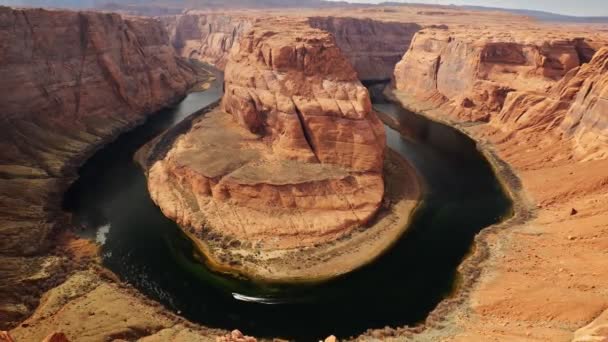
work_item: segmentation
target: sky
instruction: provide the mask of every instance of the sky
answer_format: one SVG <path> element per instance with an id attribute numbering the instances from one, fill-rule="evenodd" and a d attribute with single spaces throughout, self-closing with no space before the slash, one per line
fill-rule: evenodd
<path id="1" fill-rule="evenodd" d="M 568 15 L 579 16 L 608 16 L 608 0 L 412 0 L 408 1 L 400 0 L 388 0 L 389 1 L 448 5 L 452 4 L 457 5 L 469 5 L 508 8 L 539 10 Z M 350 2 L 369 3 L 375 3 L 387 1 L 385 0 L 346 0 Z"/>

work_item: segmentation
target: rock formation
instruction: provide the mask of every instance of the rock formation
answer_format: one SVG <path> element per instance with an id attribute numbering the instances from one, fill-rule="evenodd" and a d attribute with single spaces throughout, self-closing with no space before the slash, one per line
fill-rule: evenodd
<path id="1" fill-rule="evenodd" d="M 601 43 L 578 38 L 571 38 L 567 35 L 554 37 L 548 34 L 531 38 L 528 31 L 503 33 L 494 28 L 477 31 L 452 29 L 445 28 L 429 28 L 417 33 L 409 50 L 395 69 L 395 81 L 396 89 L 412 99 L 412 109 L 421 110 L 432 108 L 448 113 L 459 120 L 472 121 L 488 121 L 494 115 L 500 112 L 509 93 L 516 91 L 532 92 L 543 94 L 570 71 L 589 61 Z"/>
<path id="2" fill-rule="evenodd" d="M 75 179 L 76 167 L 97 148 L 126 129 L 144 120 L 146 116 L 181 98 L 195 81 L 195 71 L 186 63 L 175 55 L 163 26 L 157 20 L 133 18 L 124 19 L 118 15 L 88 12 L 51 11 L 38 9 L 18 10 L 0 6 L 0 132 L 0 258 L 6 267 L 0 280 L 0 298 L 5 301 L 18 303 L 28 297 L 12 286 L 19 281 L 58 263 L 44 258 L 21 258 L 42 252 L 48 245 L 49 236 L 60 220 L 62 196 L 70 182 Z M 0 321 L 7 322 L 28 310 L 22 306 L 6 305 L 0 305 Z"/>
<path id="3" fill-rule="evenodd" d="M 369 223 L 379 209 L 384 195 L 383 175 L 385 140 L 384 128 L 372 110 L 368 93 L 358 80 L 356 72 L 342 53 L 329 33 L 309 27 L 305 21 L 291 20 L 286 24 L 278 20 L 256 24 L 232 51 L 225 72 L 225 91 L 220 110 L 215 110 L 193 121 L 185 134 L 173 137 L 186 129 L 170 131 L 152 147 L 147 157 L 139 156 L 140 163 L 148 168 L 149 188 L 152 198 L 161 208 L 166 216 L 176 220 L 191 236 L 206 254 L 213 254 L 210 245 L 212 241 L 225 241 L 230 247 L 217 250 L 224 254 L 249 246 L 266 252 L 292 250 L 319 245 L 336 240 Z M 344 272 L 325 267 L 324 273 Z M 268 274 L 274 281 L 281 274 Z M 216 255 L 210 259 L 223 259 Z"/>
<path id="4" fill-rule="evenodd" d="M 495 12 L 412 6 L 386 7 L 369 6 L 358 10 L 326 9 L 323 16 L 357 16 L 360 20 L 315 18 L 320 12 L 300 9 L 292 16 L 332 32 L 362 79 L 373 72 L 383 73 L 399 49 L 408 50 L 394 77 L 402 100 L 407 107 L 456 124 L 508 163 L 518 176 L 514 183 L 535 199 L 532 208 L 506 229 L 488 229 L 478 237 L 473 261 L 483 254 L 483 267 L 472 265 L 480 277 L 475 286 L 459 292 L 467 298 L 454 308 L 452 299 L 432 314 L 418 339 L 497 340 L 601 340 L 606 338 L 605 264 L 608 181 L 606 177 L 606 52 L 599 28 L 532 24 L 529 19 Z M 114 284 L 104 272 L 89 270 L 72 275 L 67 282 L 49 291 L 34 315 L 23 324 L 18 324 L 38 302 L 36 296 L 62 281 L 67 257 L 36 255 L 48 244 L 50 233 L 60 222 L 59 205 L 62 193 L 75 176 L 74 168 L 98 146 L 158 108 L 178 98 L 193 81 L 189 67 L 172 54 L 168 38 L 159 22 L 107 14 L 12 10 L 0 6 L 0 152 L 0 328 L 15 326 L 11 333 L 18 341 L 39 341 L 58 328 L 73 340 L 101 340 L 125 337 L 150 341 L 213 339 L 228 332 L 202 332 L 146 300 L 123 284 Z M 361 171 L 373 163 L 353 148 L 346 154 L 328 153 L 330 145 L 305 132 L 315 115 L 297 115 L 295 89 L 289 78 L 303 74 L 264 59 L 293 55 L 295 60 L 311 61 L 292 42 L 282 49 L 262 48 L 259 57 L 245 56 L 241 60 L 252 79 L 229 80 L 232 94 L 223 104 L 232 114 L 215 111 L 207 118 L 197 118 L 184 136 L 165 135 L 160 141 L 177 140 L 175 151 L 159 144 L 158 161 L 169 166 L 161 176 L 176 175 L 165 194 L 176 196 L 156 201 L 173 201 L 167 212 L 212 200 L 221 203 L 229 197 L 247 211 L 271 205 L 325 206 L 328 192 L 345 184 L 359 192 L 364 186 L 355 183 L 363 177 L 378 180 L 378 171 Z M 181 23 L 179 17 L 162 20 L 172 30 L 171 43 L 183 54 L 224 67 L 228 52 L 252 21 L 239 22 L 236 15 L 211 15 L 201 20 L 187 17 Z M 270 167 L 272 177 L 260 179 L 257 172 L 238 172 L 235 177 L 211 178 L 190 172 L 200 165 L 169 165 L 180 155 L 200 157 L 197 146 L 216 147 L 211 156 L 228 157 L 237 164 L 211 163 L 222 173 L 242 163 L 245 171 Z M 426 28 L 414 38 L 412 45 L 382 47 L 381 39 L 366 42 L 359 34 L 373 34 L 375 29 L 407 42 L 410 32 L 392 35 L 392 25 L 366 23 L 367 19 L 416 23 Z M 292 165 L 306 165 L 311 182 L 302 187 L 284 182 Z M 142 7 L 126 7 L 128 11 L 153 14 L 181 13 L 182 7 Z M 372 208 L 380 193 L 375 182 L 362 208 Z M 198 231 L 193 226 L 189 235 L 222 240 L 210 229 Z M 238 240 L 223 240 L 220 249 L 241 252 Z M 212 129 L 222 128 L 238 139 L 218 140 Z M 269 159 L 262 165 L 251 161 L 251 153 L 232 153 L 244 149 Z M 313 201 L 292 200 L 312 187 L 316 192 Z M 276 88 L 257 75 L 279 75 Z M 409 180 L 405 176 L 384 188 L 388 192 Z M 252 49 L 268 37 L 252 35 Z M 363 54 L 365 45 L 387 51 Z M 421 333 L 422 327 L 413 330 L 399 329 L 395 333 Z M 200 192 L 177 203 L 177 195 L 194 194 L 193 189 Z M 339 100 L 334 107 L 341 116 L 345 102 Z M 334 78 L 336 69 L 317 68 Z M 340 164 L 317 162 L 320 156 Z M 286 131 L 275 129 L 280 117 Z M 402 207 L 395 211 L 410 213 L 412 207 Z M 73 324 L 94 313 L 96 318 Z M 311 82 L 310 89 L 320 90 L 319 83 Z M 314 268 L 293 258 L 304 269 Z M 361 170 L 349 169 L 356 160 Z M 326 105 L 326 97 L 320 97 L 319 106 Z M 331 179 L 314 178 L 331 173 Z M 292 97 L 293 103 L 277 100 Z M 295 111 L 297 121 L 287 117 Z M 330 240 L 330 235 L 313 237 Z M 467 125 L 472 121 L 489 124 Z"/>
<path id="5" fill-rule="evenodd" d="M 497 120 L 514 131 L 533 130 L 540 133 L 548 131 L 554 131 L 561 134 L 566 138 L 573 138 L 578 154 L 584 159 L 608 157 L 606 149 L 608 145 L 608 104 L 606 98 L 608 90 L 608 47 L 600 49 L 589 63 L 584 64 L 571 70 L 545 94 L 529 92 L 511 92 L 507 97 L 503 108 Z"/>
<path id="6" fill-rule="evenodd" d="M 234 44 L 237 43 L 241 36 L 251 27 L 253 19 L 237 15 L 231 15 L 217 14 L 193 11 L 190 11 L 186 14 L 159 18 L 166 26 L 171 37 L 171 42 L 178 54 L 184 57 L 196 59 L 213 65 L 221 69 L 225 68 L 229 53 Z"/>
<path id="7" fill-rule="evenodd" d="M 312 27 L 324 30 L 333 34 L 336 40 L 336 44 L 351 63 L 357 72 L 359 79 L 367 81 L 378 80 L 388 80 L 392 78 L 395 66 L 400 60 L 409 47 L 414 34 L 422 28 L 419 24 L 376 20 L 367 18 L 363 19 L 348 17 L 312 17 L 307 19 Z"/>
<path id="8" fill-rule="evenodd" d="M 366 90 L 358 81 L 354 70 L 342 55 L 329 34 L 300 24 L 282 32 L 269 26 L 258 25 L 245 36 L 234 50 L 225 71 L 225 93 L 221 108 L 233 118 L 220 113 L 209 114 L 193 127 L 199 132 L 188 134 L 164 160 L 161 175 L 181 180 L 180 186 L 189 189 L 195 195 L 199 208 L 212 207 L 222 213 L 205 214 L 204 222 L 192 222 L 191 213 L 181 208 L 163 205 L 161 193 L 155 189 L 155 182 L 150 183 L 151 194 L 169 217 L 173 217 L 183 226 L 193 225 L 199 232 L 206 226 L 218 233 L 248 242 L 263 243 L 269 247 L 300 247 L 333 239 L 370 220 L 378 209 L 383 195 L 382 171 L 385 142 L 383 127 L 371 110 L 371 104 Z M 207 127 L 222 128 L 223 134 Z M 216 145 L 220 148 L 199 148 Z M 189 150 L 190 145 L 201 150 Z"/>
<path id="9" fill-rule="evenodd" d="M 356 171 L 381 171 L 385 142 L 383 126 L 373 113 L 368 93 L 358 80 L 355 71 L 336 45 L 332 36 L 324 31 L 313 29 L 304 24 L 292 22 L 288 32 L 278 32 L 262 25 L 242 38 L 239 47 L 233 51 L 230 62 L 225 71 L 225 95 L 222 102 L 222 109 L 231 114 L 251 132 L 264 134 L 272 140 L 273 150 L 289 159 L 293 159 L 338 165 Z"/>

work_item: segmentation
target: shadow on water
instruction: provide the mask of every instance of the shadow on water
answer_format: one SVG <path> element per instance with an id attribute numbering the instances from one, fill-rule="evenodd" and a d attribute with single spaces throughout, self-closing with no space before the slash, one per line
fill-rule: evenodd
<path id="1" fill-rule="evenodd" d="M 172 221 L 165 218 L 149 198 L 143 173 L 132 160 L 135 151 L 162 131 L 221 97 L 221 81 L 217 81 L 209 92 L 191 94 L 175 107 L 167 109 L 154 116 L 144 125 L 124 135 L 97 153 L 80 171 L 80 178 L 66 195 L 66 207 L 84 227 L 83 234 L 102 242 L 103 264 L 147 295 L 189 319 L 209 326 L 230 329 L 238 328 L 247 333 L 260 336 L 280 336 L 304 341 L 315 340 L 329 335 L 348 336 L 359 334 L 367 329 L 412 324 L 422 321 L 439 302 L 453 290 L 457 267 L 470 249 L 474 237 L 482 228 L 499 221 L 510 213 L 511 203 L 502 190 L 489 164 L 476 149 L 474 142 L 456 130 L 407 112 L 397 105 L 376 99 L 375 109 L 397 118 L 411 132 L 406 139 L 395 131 L 387 128 L 388 144 L 412 162 L 425 181 L 424 205 L 416 212 L 411 229 L 392 249 L 372 264 L 336 280 L 312 286 L 269 286 L 231 278 L 210 272 L 198 261 L 191 244 Z"/>

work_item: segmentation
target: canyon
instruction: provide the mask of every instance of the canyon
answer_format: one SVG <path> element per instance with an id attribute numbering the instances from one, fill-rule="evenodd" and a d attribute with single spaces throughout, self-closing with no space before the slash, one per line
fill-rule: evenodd
<path id="1" fill-rule="evenodd" d="M 116 14 L 37 10 L 22 10 L 0 7 L 1 65 L 0 105 L 2 109 L 0 124 L 2 130 L 0 167 L 1 183 L 0 251 L 3 275 L 0 281 L 1 298 L 0 321 L 4 327 L 21 319 L 38 304 L 36 296 L 61 280 L 71 261 L 65 256 L 46 254 L 55 247 L 56 234 L 70 224 L 61 207 L 63 193 L 76 178 L 78 167 L 98 148 L 128 129 L 142 123 L 147 115 L 179 100 L 192 85 L 208 76 L 176 56 L 168 44 L 169 36 L 158 21 L 144 18 L 124 19 Z"/>
<path id="2" fill-rule="evenodd" d="M 383 129 L 360 82 L 392 79 L 387 95 L 411 111 L 453 126 L 473 138 L 492 162 L 517 204 L 514 217 L 479 234 L 473 253 L 459 266 L 464 280 L 454 294 L 439 305 L 420 327 L 397 327 L 367 331 L 358 340 L 482 341 L 491 340 L 560 340 L 589 341 L 606 339 L 605 251 L 607 246 L 608 138 L 606 95 L 608 87 L 608 32 L 604 25 L 549 25 L 511 14 L 448 8 L 369 6 L 319 10 L 307 9 L 236 10 L 220 14 L 198 10 L 154 19 L 106 13 L 0 8 L 0 94 L 2 130 L 0 244 L 0 323 L 18 341 L 38 341 L 58 329 L 74 340 L 139 339 L 146 341 L 233 338 L 225 332 L 193 324 L 146 298 L 97 263 L 97 246 L 64 232 L 71 222 L 61 208 L 62 195 L 77 176 L 77 168 L 96 150 L 122 132 L 143 122 L 148 115 L 179 100 L 195 85 L 212 77 L 187 58 L 215 65 L 226 72 L 226 94 L 220 106 L 190 120 L 186 132 L 168 132 L 151 142 L 137 158 L 148 173 L 150 194 L 168 217 L 177 220 L 196 241 L 207 222 L 187 210 L 205 205 L 226 203 L 226 196 L 262 224 L 246 232 L 234 231 L 215 248 L 223 252 L 225 243 L 244 240 L 257 248 L 298 248 L 347 236 L 381 210 L 383 194 L 417 177 L 383 148 Z M 323 222 L 316 226 L 301 225 L 295 238 L 278 222 L 268 225 L 266 207 L 320 209 L 301 222 Z M 340 189 L 364 216 L 334 216 L 346 210 L 343 203 L 331 200 L 326 188 Z M 406 221 L 416 202 L 411 198 L 393 211 Z M 304 259 L 295 257 L 292 263 L 276 263 L 271 270 L 288 273 Z M 73 324 L 93 313 L 96 327 Z M 315 200 L 299 201 L 296 192 L 313 192 Z M 324 269 L 321 263 L 307 267 L 316 275 Z M 416 183 L 406 186 L 416 200 Z M 221 149 L 214 149 L 210 141 L 222 141 Z M 341 151 L 333 145 L 346 138 Z M 399 170 L 389 177 L 382 169 Z M 250 155 L 225 151 L 249 150 Z M 268 239 L 279 234 L 287 239 Z M 357 134 L 345 133 L 354 126 Z"/>

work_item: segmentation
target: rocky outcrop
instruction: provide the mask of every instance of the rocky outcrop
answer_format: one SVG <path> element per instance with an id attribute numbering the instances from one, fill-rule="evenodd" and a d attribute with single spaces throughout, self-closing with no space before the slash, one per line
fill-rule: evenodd
<path id="1" fill-rule="evenodd" d="M 548 32 L 542 35 L 536 34 L 531 39 L 528 31 L 504 33 L 489 29 L 488 31 L 452 30 L 445 28 L 430 28 L 417 33 L 410 48 L 395 70 L 395 85 L 397 90 L 405 93 L 411 98 L 412 106 L 420 110 L 436 108 L 449 114 L 458 120 L 473 121 L 488 121 L 503 109 L 508 93 L 519 91 L 546 94 L 549 89 L 572 70 L 589 61 L 601 43 L 572 37 L 554 37 Z"/>
<path id="2" fill-rule="evenodd" d="M 255 25 L 232 51 L 225 72 L 225 93 L 220 107 L 192 121 L 189 128 L 170 131 L 150 151 L 147 157 L 138 156 L 139 161 L 148 169 L 148 185 L 152 198 L 169 218 L 175 219 L 198 244 L 201 250 L 219 263 L 231 260 L 226 254 L 252 255 L 249 259 L 266 258 L 249 250 L 253 247 L 259 251 L 275 253 L 273 259 L 282 260 L 276 252 L 320 245 L 336 240 L 371 222 L 381 205 L 384 193 L 383 175 L 385 140 L 384 128 L 372 110 L 368 93 L 358 80 L 356 73 L 329 33 L 309 27 L 304 21 L 291 20 L 287 23 L 277 20 Z M 263 277 L 277 280 L 286 275 L 292 277 L 295 273 L 269 272 L 265 262 Z M 324 268 L 322 277 L 342 273 L 356 267 L 349 264 L 347 270 Z M 213 255 L 212 241 L 224 241 L 229 247 L 217 249 L 221 255 Z"/>
<path id="3" fill-rule="evenodd" d="M 591 156 L 600 157 L 608 157 L 607 147 L 608 143 L 608 47 L 602 49 L 597 52 L 590 63 L 582 66 L 571 79 L 564 80 L 562 93 L 571 94 L 578 88 L 561 127 L 568 136 L 574 137 L 578 149 L 585 151 Z"/>
<path id="4" fill-rule="evenodd" d="M 118 15 L 86 12 L 50 11 L 38 9 L 20 10 L 0 7 L 0 123 L 0 254 L 3 276 L 11 273 L 11 277 L 0 276 L 0 297 L 5 301 L 30 299 L 12 286 L 19 281 L 18 275 L 28 276 L 23 271 L 46 262 L 22 257 L 39 253 L 48 247 L 50 233 L 61 221 L 61 205 L 63 193 L 76 176 L 76 167 L 97 148 L 126 129 L 144 120 L 146 115 L 180 99 L 195 81 L 195 71 L 175 54 L 169 43 L 169 37 L 160 22 L 151 19 L 123 18 Z M 0 321 L 11 323 L 14 313 L 21 314 L 28 311 L 22 306 L 6 306 L 4 301 L 0 307 Z M 11 255 L 10 264 L 4 261 Z"/>
<path id="5" fill-rule="evenodd" d="M 422 28 L 417 23 L 407 23 L 345 17 L 311 17 L 308 21 L 312 27 L 324 30 L 333 34 L 337 45 L 349 60 L 357 72 L 359 79 L 367 81 L 380 80 L 388 80 L 392 78 L 395 66 L 401 59 L 409 47 L 414 34 Z"/>
<path id="6" fill-rule="evenodd" d="M 178 54 L 184 57 L 199 60 L 203 62 L 211 64 L 221 69 L 225 68 L 229 53 L 233 46 L 247 30 L 251 27 L 253 19 L 235 15 L 227 15 L 190 11 L 186 14 L 160 18 L 167 28 L 171 38 L 171 42 Z"/>
<path id="7" fill-rule="evenodd" d="M 567 139 L 572 139 L 577 153 L 587 159 L 594 158 L 603 158 L 607 156 L 606 146 L 608 146 L 608 103 L 606 99 L 608 92 L 608 48 L 603 48 L 598 51 L 590 62 L 571 70 L 545 94 L 534 92 L 515 91 L 508 94 L 501 112 L 496 121 L 506 130 L 513 131 L 531 130 L 540 133 L 552 131 L 561 135 Z"/>
<path id="8" fill-rule="evenodd" d="M 266 28 L 253 30 L 241 40 L 240 44 L 233 52 L 225 74 L 225 95 L 222 102 L 222 109 L 231 114 L 251 132 L 260 133 L 271 139 L 275 153 L 282 154 L 287 158 L 342 166 L 355 171 L 381 171 L 385 143 L 383 126 L 372 112 L 371 102 L 367 91 L 359 82 L 355 71 L 336 45 L 331 35 L 323 31 L 312 29 L 303 24 L 294 24 L 294 28 L 284 33 Z"/>

